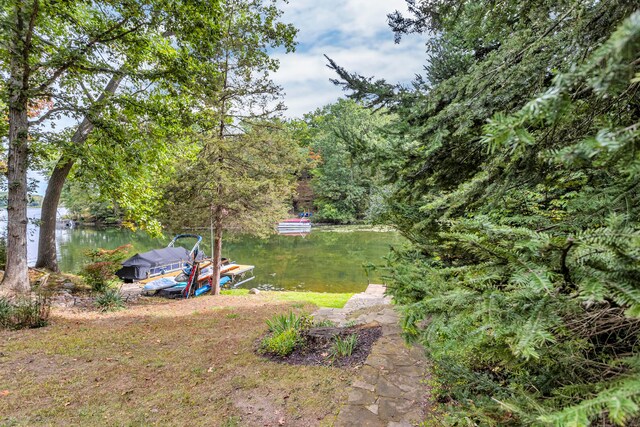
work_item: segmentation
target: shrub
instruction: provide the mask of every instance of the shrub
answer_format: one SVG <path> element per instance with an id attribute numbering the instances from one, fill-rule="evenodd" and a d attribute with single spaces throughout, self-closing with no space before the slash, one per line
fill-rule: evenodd
<path id="1" fill-rule="evenodd" d="M 118 290 L 112 289 L 108 289 L 96 297 L 95 304 L 100 310 L 104 312 L 111 311 L 115 311 L 124 308 L 124 302 Z"/>
<path id="2" fill-rule="evenodd" d="M 292 312 L 287 313 L 289 314 L 277 315 L 271 319 L 266 321 L 271 334 L 262 340 L 261 347 L 262 352 L 275 354 L 281 356 L 285 356 L 289 354 L 299 345 L 303 343 L 302 335 L 303 331 L 308 330 L 313 324 L 311 317 L 304 315 L 297 315 Z"/>
<path id="3" fill-rule="evenodd" d="M 38 294 L 35 298 L 25 298 L 14 301 L 9 300 L 4 298 L 0 298 L 0 328 L 14 329 L 35 328 L 47 325 L 50 312 L 50 303 L 47 297 Z"/>
<path id="4" fill-rule="evenodd" d="M 330 350 L 330 353 L 333 358 L 346 357 L 351 356 L 357 345 L 358 339 L 357 334 L 351 334 L 343 338 L 340 336 L 336 336 Z"/>
<path id="5" fill-rule="evenodd" d="M 91 286 L 92 290 L 99 292 L 105 292 L 108 288 L 110 284 L 114 282 L 114 266 L 109 262 L 97 262 L 88 265 L 83 269 L 82 275 L 86 283 Z"/>
<path id="6" fill-rule="evenodd" d="M 298 345 L 302 343 L 300 332 L 295 329 L 289 329 L 273 334 L 262 340 L 261 347 L 263 352 L 275 354 L 281 356 L 286 356 L 293 352 Z"/>
<path id="7" fill-rule="evenodd" d="M 277 315 L 271 319 L 266 321 L 270 332 L 277 334 L 290 329 L 294 329 L 300 331 L 309 329 L 313 323 L 311 318 L 306 315 L 301 315 L 299 316 L 292 312 L 287 313 L 289 314 Z"/>
<path id="8" fill-rule="evenodd" d="M 90 259 L 91 263 L 84 267 L 81 273 L 87 284 L 96 292 L 104 292 L 109 288 L 110 284 L 117 280 L 114 273 L 120 268 L 121 262 L 127 257 L 132 245 L 124 245 L 112 250 L 99 249 L 88 251 L 85 255 Z"/>

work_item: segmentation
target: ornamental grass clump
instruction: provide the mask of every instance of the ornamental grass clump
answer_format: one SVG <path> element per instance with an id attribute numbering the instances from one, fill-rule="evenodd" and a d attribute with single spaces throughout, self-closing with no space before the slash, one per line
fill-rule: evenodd
<path id="1" fill-rule="evenodd" d="M 4 298 L 0 298 L 0 328 L 11 329 L 16 329 L 35 328 L 42 327 L 47 325 L 50 313 L 50 300 L 45 296 L 41 295 L 37 295 L 33 298 L 24 298 L 13 301 Z"/>
<path id="2" fill-rule="evenodd" d="M 112 311 L 116 311 L 125 307 L 124 302 L 119 291 L 115 289 L 108 289 L 95 298 L 95 304 L 101 311 L 105 312 Z"/>
<path id="3" fill-rule="evenodd" d="M 357 334 L 351 334 L 345 337 L 337 336 L 335 337 L 330 350 L 330 354 L 332 358 L 339 358 L 351 356 L 357 346 L 358 340 Z"/>
<path id="4" fill-rule="evenodd" d="M 310 317 L 305 315 L 297 315 L 290 311 L 288 314 L 278 315 L 266 321 L 270 334 L 262 340 L 260 347 L 260 352 L 273 354 L 284 357 L 292 353 L 298 347 L 304 343 L 303 333 L 311 327 L 312 321 Z"/>
<path id="5" fill-rule="evenodd" d="M 275 316 L 271 319 L 266 321 L 269 331 L 276 334 L 290 329 L 301 330 L 307 329 L 311 326 L 312 320 L 308 316 L 304 315 L 299 316 L 292 312 L 289 313 Z"/>

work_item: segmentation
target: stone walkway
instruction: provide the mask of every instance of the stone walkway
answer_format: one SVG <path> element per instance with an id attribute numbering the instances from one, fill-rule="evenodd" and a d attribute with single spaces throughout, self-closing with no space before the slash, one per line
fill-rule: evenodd
<path id="1" fill-rule="evenodd" d="M 379 323 L 382 327 L 382 336 L 373 346 L 371 352 L 350 388 L 347 401 L 340 410 L 334 425 L 338 427 L 344 426 L 399 427 L 418 425 L 430 417 L 430 398 L 429 389 L 426 383 L 428 366 L 423 351 L 420 347 L 408 347 L 400 335 L 401 331 L 398 325 L 398 316 L 390 304 L 391 300 L 384 295 L 385 287 L 381 285 L 369 285 L 365 292 L 353 296 L 342 309 L 319 309 L 313 316 L 319 320 L 328 319 L 340 325 L 344 325 L 350 322 L 363 323 Z M 436 422 L 425 425 L 438 425 Z"/>

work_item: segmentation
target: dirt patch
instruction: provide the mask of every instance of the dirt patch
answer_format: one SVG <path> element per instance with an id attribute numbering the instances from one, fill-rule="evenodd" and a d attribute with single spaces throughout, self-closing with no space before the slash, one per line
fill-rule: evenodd
<path id="1" fill-rule="evenodd" d="M 265 321 L 275 314 L 311 311 L 313 306 L 294 307 L 292 303 L 278 303 L 261 300 L 255 297 L 205 296 L 188 300 L 151 302 L 113 313 L 84 312 L 56 309 L 49 327 L 17 331 L 0 331 L 0 425 L 30 426 L 35 425 L 172 425 L 209 426 L 240 425 L 297 426 L 331 424 L 354 372 L 323 366 L 288 366 L 258 357 L 252 351 L 253 342 L 266 332 Z"/>
<path id="2" fill-rule="evenodd" d="M 382 334 L 382 330 L 380 326 L 375 325 L 359 325 L 350 327 L 334 328 L 335 333 L 327 334 L 314 334 L 313 329 L 303 335 L 304 343 L 290 354 L 284 357 L 272 354 L 262 355 L 270 360 L 293 365 L 330 366 L 345 368 L 350 368 L 359 366 L 363 364 L 370 352 L 372 346 Z M 334 336 L 346 337 L 355 333 L 358 337 L 356 346 L 353 352 L 350 356 L 336 358 L 331 356 L 331 349 Z M 256 352 L 258 348 L 256 345 Z"/>

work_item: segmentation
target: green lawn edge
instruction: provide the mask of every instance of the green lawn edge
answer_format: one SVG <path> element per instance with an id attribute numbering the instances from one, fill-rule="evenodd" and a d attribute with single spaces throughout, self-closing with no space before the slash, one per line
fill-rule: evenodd
<path id="1" fill-rule="evenodd" d="M 346 303 L 355 293 L 330 293 L 310 292 L 288 291 L 261 291 L 260 294 L 266 296 L 269 300 L 276 301 L 309 302 L 319 307 L 332 308 L 343 308 Z M 221 295 L 233 295 L 235 296 L 248 295 L 249 289 L 234 289 L 232 290 L 222 290 Z"/>

